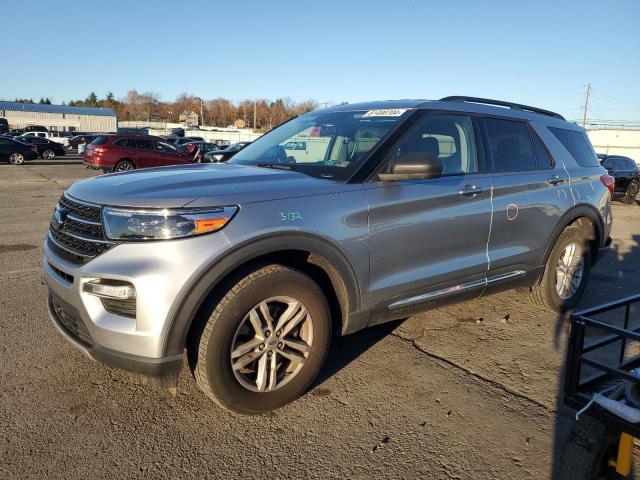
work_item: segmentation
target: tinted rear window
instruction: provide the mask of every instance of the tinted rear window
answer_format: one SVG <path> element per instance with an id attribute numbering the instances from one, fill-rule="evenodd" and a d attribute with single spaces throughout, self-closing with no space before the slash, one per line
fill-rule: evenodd
<path id="1" fill-rule="evenodd" d="M 152 140 L 140 139 L 136 139 L 136 144 L 138 149 L 149 150 L 154 150 L 154 143 Z"/>
<path id="2" fill-rule="evenodd" d="M 98 136 L 98 137 L 90 143 L 93 145 L 103 145 L 107 142 L 108 138 L 107 136 Z"/>
<path id="3" fill-rule="evenodd" d="M 635 162 L 629 158 L 623 157 L 608 157 L 605 163 L 606 166 L 614 169 L 615 170 L 636 170 L 637 166 Z"/>
<path id="4" fill-rule="evenodd" d="M 592 167 L 600 165 L 597 157 L 590 142 L 585 134 L 581 132 L 559 128 L 550 128 L 549 129 L 554 135 L 563 145 L 578 164 L 583 167 Z"/>
<path id="5" fill-rule="evenodd" d="M 121 147 L 128 148 L 136 148 L 136 143 L 135 139 L 121 139 L 114 142 L 114 145 Z"/>
<path id="6" fill-rule="evenodd" d="M 532 143 L 527 124 L 520 122 L 499 119 L 487 118 L 485 122 L 489 144 L 493 161 L 493 170 L 497 172 L 532 170 L 536 169 L 536 162 Z"/>

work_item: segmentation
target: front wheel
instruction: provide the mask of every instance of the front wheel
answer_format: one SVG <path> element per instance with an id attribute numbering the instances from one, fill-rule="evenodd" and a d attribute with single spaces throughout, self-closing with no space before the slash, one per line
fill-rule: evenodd
<path id="1" fill-rule="evenodd" d="M 621 201 L 628 204 L 633 204 L 636 202 L 637 196 L 640 190 L 640 185 L 637 181 L 633 181 L 629 183 L 624 196 Z"/>
<path id="2" fill-rule="evenodd" d="M 17 153 L 12 153 L 9 157 L 9 163 L 13 165 L 22 165 L 24 162 L 24 156 L 20 153 L 15 152 Z"/>
<path id="3" fill-rule="evenodd" d="M 274 264 L 259 268 L 244 277 L 223 296 L 209 317 L 199 337 L 192 340 L 191 348 L 198 348 L 194 374 L 198 385 L 204 393 L 223 407 L 241 414 L 257 414 L 274 410 L 292 401 L 305 392 L 320 371 L 329 347 L 331 326 L 329 308 L 323 292 L 311 278 L 296 269 Z"/>
<path id="4" fill-rule="evenodd" d="M 591 261 L 591 252 L 589 243 L 582 229 L 574 226 L 569 226 L 560 235 L 547 261 L 541 282 L 532 288 L 532 299 L 534 303 L 548 311 L 557 312 L 565 312 L 575 307 L 582 296 L 586 287 L 590 275 Z"/>
<path id="5" fill-rule="evenodd" d="M 42 154 L 42 158 L 46 160 L 51 160 L 55 159 L 56 155 L 54 151 L 49 149 L 46 149 Z"/>

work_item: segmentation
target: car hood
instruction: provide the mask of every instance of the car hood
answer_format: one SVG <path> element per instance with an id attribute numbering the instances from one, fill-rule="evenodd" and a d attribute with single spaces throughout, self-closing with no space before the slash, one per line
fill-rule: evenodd
<path id="1" fill-rule="evenodd" d="M 76 199 L 97 204 L 130 207 L 168 208 L 233 205 L 321 194 L 327 194 L 362 188 L 361 185 L 347 184 L 316 178 L 297 172 L 223 163 L 224 164 L 199 164 L 148 169 L 99 176 L 74 183 L 67 192 Z"/>

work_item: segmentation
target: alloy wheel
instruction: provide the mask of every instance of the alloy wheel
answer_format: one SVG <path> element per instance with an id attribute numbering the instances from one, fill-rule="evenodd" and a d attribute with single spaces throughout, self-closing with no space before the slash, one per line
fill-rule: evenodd
<path id="1" fill-rule="evenodd" d="M 22 154 L 18 153 L 12 153 L 9 158 L 9 162 L 14 165 L 20 165 L 24 163 L 24 157 Z"/>
<path id="2" fill-rule="evenodd" d="M 582 256 L 582 250 L 577 243 L 573 242 L 565 247 L 557 262 L 556 269 L 556 291 L 559 297 L 563 300 L 569 299 L 575 295 L 582 281 L 584 268 L 584 262 Z"/>
<path id="3" fill-rule="evenodd" d="M 133 167 L 130 163 L 126 162 L 122 162 L 124 163 L 119 164 L 116 170 L 119 171 L 125 171 L 132 170 L 133 168 Z"/>
<path id="4" fill-rule="evenodd" d="M 297 299 L 286 296 L 268 298 L 252 308 L 245 316 L 237 329 L 232 342 L 230 358 L 230 364 L 235 377 L 244 388 L 256 392 L 264 392 L 277 390 L 292 380 L 302 369 L 311 349 L 313 338 L 313 328 L 311 316 L 306 307 Z"/>
<path id="5" fill-rule="evenodd" d="M 47 151 L 43 152 L 43 158 L 47 160 L 51 160 L 55 158 L 55 153 L 51 150 L 45 150 Z"/>

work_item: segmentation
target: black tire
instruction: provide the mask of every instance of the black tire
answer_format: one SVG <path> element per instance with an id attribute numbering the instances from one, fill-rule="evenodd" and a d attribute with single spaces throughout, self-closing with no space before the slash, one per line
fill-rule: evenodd
<path id="1" fill-rule="evenodd" d="M 132 170 L 136 169 L 135 165 L 132 161 L 128 160 L 121 160 L 116 164 L 114 168 L 114 172 L 120 172 Z"/>
<path id="2" fill-rule="evenodd" d="M 531 289 L 531 296 L 533 303 L 539 307 L 551 312 L 565 312 L 574 308 L 581 298 L 587 285 L 590 274 L 591 262 L 591 251 L 589 241 L 582 229 L 574 226 L 569 226 L 562 232 L 552 250 L 547 261 L 542 279 L 540 283 Z M 561 256 L 567 246 L 574 242 L 581 250 L 581 255 L 583 264 L 582 277 L 578 286 L 572 296 L 562 299 L 556 289 L 556 267 Z"/>
<path id="3" fill-rule="evenodd" d="M 207 396 L 226 409 L 242 414 L 259 414 L 274 410 L 294 400 L 304 393 L 320 371 L 329 348 L 331 333 L 330 311 L 324 294 L 317 284 L 304 273 L 289 267 L 274 264 L 258 268 L 245 276 L 226 292 L 206 321 L 199 336 L 191 339 L 190 349 L 196 349 L 194 376 L 199 387 Z M 261 302 L 276 296 L 292 297 L 302 303 L 310 315 L 313 337 L 307 357 L 300 369 L 289 381 L 272 391 L 251 391 L 241 384 L 232 368 L 231 351 L 239 327 L 252 309 Z"/>
<path id="4" fill-rule="evenodd" d="M 625 192 L 625 195 L 621 198 L 621 202 L 628 204 L 635 204 L 640 188 L 640 184 L 634 181 L 630 182 Z"/>
<path id="5" fill-rule="evenodd" d="M 48 150 L 43 151 L 41 157 L 42 155 L 42 158 L 47 160 L 51 160 L 55 159 L 56 155 L 54 151 L 50 149 L 46 149 Z"/>
<path id="6" fill-rule="evenodd" d="M 608 466 L 608 460 L 616 456 L 618 444 L 620 439 L 620 432 L 616 432 L 607 427 L 604 423 L 587 415 L 581 415 L 579 421 L 575 422 L 569 434 L 563 449 L 560 466 L 559 478 L 566 480 L 593 480 L 606 479 L 611 480 L 625 478 L 615 472 L 613 468 Z"/>
<path id="7" fill-rule="evenodd" d="M 9 163 L 12 165 L 23 165 L 25 160 L 23 155 L 19 152 L 15 152 L 9 155 Z"/>

